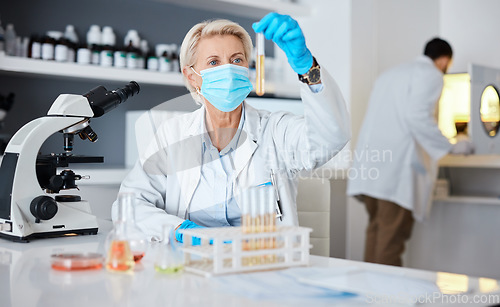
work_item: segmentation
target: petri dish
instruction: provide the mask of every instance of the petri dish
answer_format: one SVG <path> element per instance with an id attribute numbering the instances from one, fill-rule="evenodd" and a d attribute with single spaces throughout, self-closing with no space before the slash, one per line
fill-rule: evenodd
<path id="1" fill-rule="evenodd" d="M 96 253 L 61 253 L 51 255 L 51 265 L 52 269 L 60 271 L 75 271 L 94 270 L 98 270 L 103 268 L 104 257 L 100 254 Z"/>

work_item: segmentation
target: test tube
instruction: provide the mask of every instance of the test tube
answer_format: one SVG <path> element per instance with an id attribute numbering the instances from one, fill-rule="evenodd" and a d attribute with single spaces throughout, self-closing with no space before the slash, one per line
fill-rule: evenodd
<path id="1" fill-rule="evenodd" d="M 268 190 L 268 186 L 261 186 L 263 187 L 259 187 L 259 212 L 260 226 L 257 232 L 262 233 L 267 231 L 267 227 L 266 210 L 268 202 L 268 196 L 267 198 Z M 257 243 L 258 249 L 265 249 L 266 247 L 266 239 L 260 238 L 258 242 Z"/>
<path id="2" fill-rule="evenodd" d="M 271 232 L 271 222 L 269 212 L 270 208 L 274 208 L 273 204 L 274 198 L 274 189 L 271 181 L 261 186 L 259 195 L 260 209 L 260 213 L 262 221 L 261 232 Z M 260 249 L 267 249 L 272 248 L 272 238 L 266 238 L 261 239 L 260 245 Z M 273 259 L 272 254 L 265 254 L 260 258 L 261 264 L 272 263 Z"/>
<path id="3" fill-rule="evenodd" d="M 255 223 L 254 209 L 256 200 L 255 193 L 255 187 L 251 187 L 242 190 L 241 193 L 242 213 L 241 217 L 242 231 L 244 233 L 253 233 L 255 227 L 254 223 Z M 245 251 L 254 250 L 254 239 L 242 239 L 242 249 Z M 247 266 L 252 265 L 252 257 L 242 257 L 242 265 Z"/>
<path id="4" fill-rule="evenodd" d="M 258 203 L 260 199 L 259 198 L 257 193 L 257 197 L 253 198 L 253 200 L 250 206 L 251 206 L 251 216 L 252 226 L 251 233 L 258 233 L 260 230 L 261 222 L 259 214 L 259 208 Z M 252 238 L 251 243 L 251 249 L 253 250 L 257 248 L 257 240 Z M 259 190 L 257 189 L 253 189 L 254 194 L 256 191 L 258 194 Z"/>
<path id="5" fill-rule="evenodd" d="M 248 189 L 244 189 L 241 193 L 242 212 L 241 219 L 242 229 L 243 233 L 249 233 L 252 231 L 251 226 L 251 213 L 250 209 L 251 199 L 251 191 Z"/>
<path id="6" fill-rule="evenodd" d="M 257 33 L 256 36 L 256 73 L 256 95 L 260 96 L 264 95 L 265 91 L 265 68 L 264 61 L 265 57 L 264 48 L 264 33 Z"/>
<path id="7" fill-rule="evenodd" d="M 244 233 L 251 233 L 252 229 L 251 204 L 251 189 L 245 189 L 241 191 L 242 213 L 241 217 L 242 231 Z M 251 248 L 250 244 L 250 240 L 246 239 L 242 239 L 242 250 L 250 250 Z M 251 260 L 247 257 L 242 257 L 242 266 L 248 266 Z"/>

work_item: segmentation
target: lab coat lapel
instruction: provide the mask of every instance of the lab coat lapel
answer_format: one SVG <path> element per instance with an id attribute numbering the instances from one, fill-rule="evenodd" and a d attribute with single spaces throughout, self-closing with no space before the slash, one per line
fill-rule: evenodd
<path id="1" fill-rule="evenodd" d="M 202 139 L 202 134 L 200 121 L 203 120 L 204 112 L 203 108 L 202 108 L 195 112 L 191 122 L 187 124 L 185 137 L 183 137 L 185 144 L 178 149 L 181 149 L 177 153 L 178 159 L 176 159 L 178 163 L 177 165 L 184 165 L 178 170 L 177 174 L 181 189 L 182 203 L 179 209 L 179 214 L 178 216 L 187 218 L 186 212 L 187 212 L 195 190 L 200 179 L 201 171 L 202 153 L 201 149 Z"/>
<path id="2" fill-rule="evenodd" d="M 257 143 L 257 137 L 260 126 L 259 113 L 245 102 L 245 120 L 240 138 L 238 142 L 237 148 L 234 153 L 234 172 L 235 179 L 241 172 L 245 166 L 247 166 L 251 158 L 258 146 Z"/>

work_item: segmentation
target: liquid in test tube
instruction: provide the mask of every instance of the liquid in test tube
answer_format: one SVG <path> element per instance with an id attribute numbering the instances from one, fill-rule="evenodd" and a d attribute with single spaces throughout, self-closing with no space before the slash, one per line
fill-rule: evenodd
<path id="1" fill-rule="evenodd" d="M 256 59 L 256 95 L 260 96 L 264 95 L 265 91 L 265 68 L 264 61 L 265 57 L 264 48 L 264 37 L 263 33 L 256 33 L 256 48 L 257 52 Z"/>

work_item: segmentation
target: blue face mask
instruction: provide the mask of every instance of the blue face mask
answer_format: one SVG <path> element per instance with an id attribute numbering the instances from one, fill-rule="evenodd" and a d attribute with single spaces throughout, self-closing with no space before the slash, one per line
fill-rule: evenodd
<path id="1" fill-rule="evenodd" d="M 199 74 L 191 67 L 195 73 L 202 77 L 203 82 L 201 89 L 201 94 L 215 107 L 219 110 L 224 112 L 228 112 L 232 111 L 238 107 L 248 95 L 252 91 L 253 87 L 249 79 L 249 72 L 248 68 L 231 64 L 227 64 L 203 70 Z"/>

